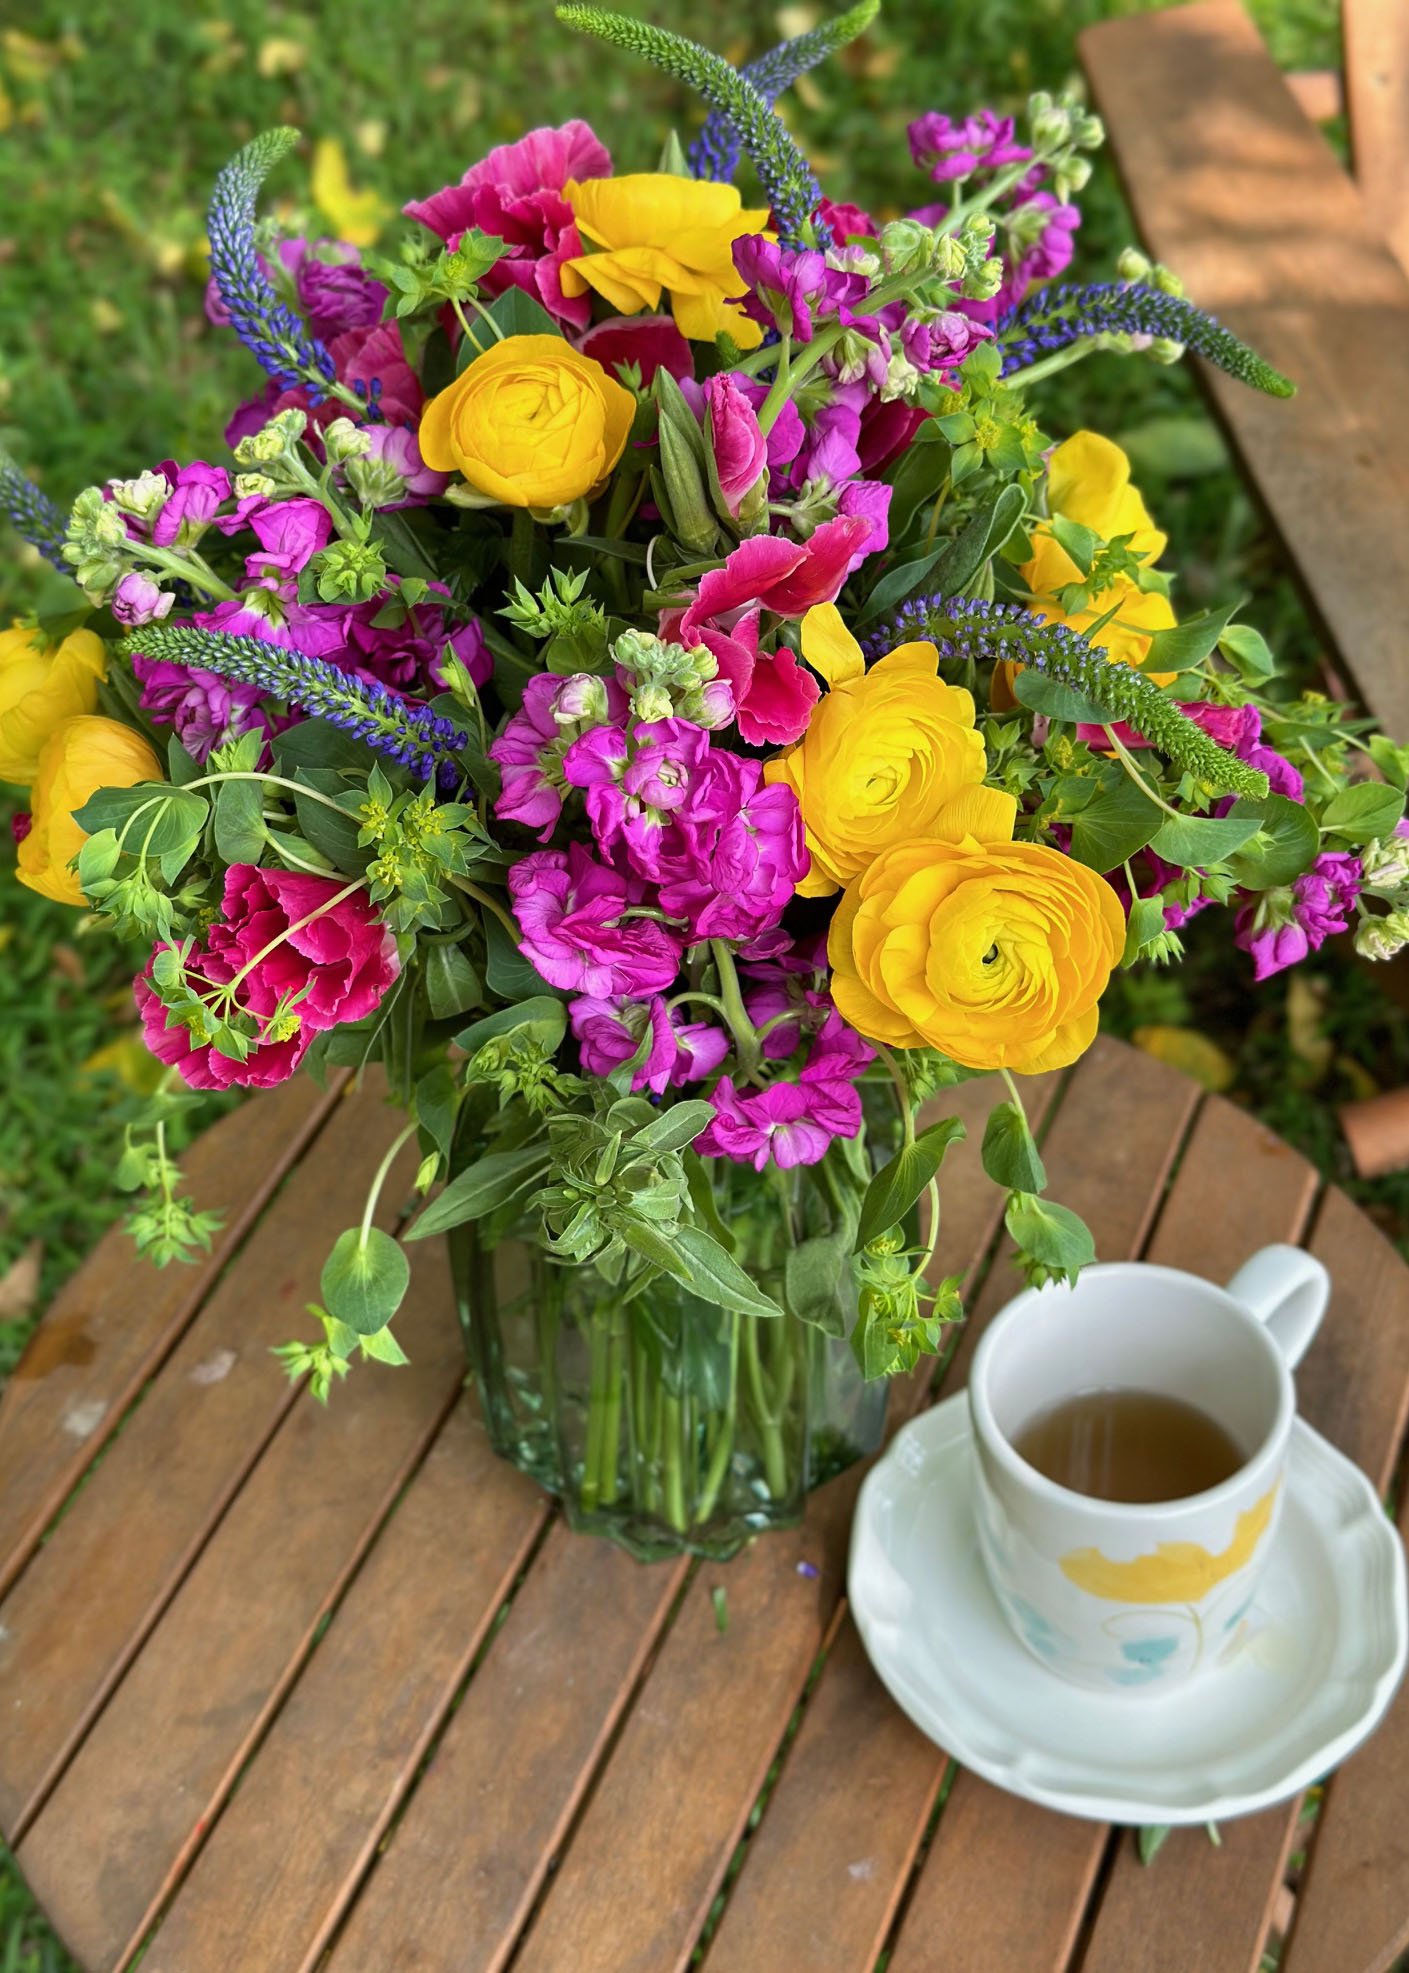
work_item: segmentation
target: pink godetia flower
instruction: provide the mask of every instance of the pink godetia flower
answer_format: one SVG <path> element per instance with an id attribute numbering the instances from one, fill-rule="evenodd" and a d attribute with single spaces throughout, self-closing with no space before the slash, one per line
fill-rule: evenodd
<path id="1" fill-rule="evenodd" d="M 1253 957 L 1255 982 L 1261 982 L 1316 952 L 1330 935 L 1347 930 L 1360 891 L 1362 874 L 1360 858 L 1352 854 L 1330 852 L 1319 855 L 1310 869 L 1296 878 L 1291 886 L 1270 890 L 1247 899 L 1236 915 L 1235 943 Z"/>
<path id="2" fill-rule="evenodd" d="M 932 110 L 909 124 L 907 131 L 913 161 L 938 184 L 966 178 L 980 171 L 992 171 L 1029 158 L 1032 150 L 1015 141 L 1015 120 L 985 108 L 959 120 Z"/>
<path id="3" fill-rule="evenodd" d="M 344 669 L 414 697 L 446 689 L 442 666 L 447 646 L 465 667 L 477 688 L 488 683 L 493 664 L 479 622 L 473 618 L 458 624 L 448 617 L 449 595 L 442 584 L 434 584 L 428 597 L 413 608 L 400 605 L 395 585 L 388 594 L 344 611 L 345 649 L 336 662 Z"/>
<path id="4" fill-rule="evenodd" d="M 632 1089 L 649 1088 L 659 1096 L 666 1088 L 704 1079 L 720 1066 L 729 1051 L 729 1036 L 709 1023 L 676 1021 L 664 998 L 657 993 L 644 1003 L 624 999 L 606 1000 L 584 996 L 569 1003 L 569 1018 L 585 1072 L 602 1078 L 635 1055 L 648 1026 L 651 1041 L 645 1059 L 632 1074 Z"/>
<path id="5" fill-rule="evenodd" d="M 830 230 L 835 242 L 844 244 L 849 240 L 862 237 L 873 238 L 879 237 L 880 229 L 878 222 L 864 210 L 849 202 L 835 202 L 824 196 L 818 205 L 817 216 Z"/>
<path id="6" fill-rule="evenodd" d="M 402 208 L 454 248 L 466 230 L 474 227 L 505 242 L 504 254 L 482 279 L 483 291 L 494 298 L 513 285 L 524 289 L 556 318 L 578 332 L 590 323 L 590 296 L 566 298 L 561 287 L 561 266 L 585 252 L 572 209 L 563 193 L 567 182 L 609 176 L 612 168 L 608 152 L 585 121 L 574 119 L 557 128 L 539 127 L 517 141 L 497 147 L 466 172 L 461 182 Z"/>
<path id="7" fill-rule="evenodd" d="M 649 388 L 657 370 L 663 368 L 683 383 L 694 380 L 694 357 L 689 344 L 670 315 L 655 314 L 626 318 L 609 318 L 590 327 L 575 340 L 579 350 L 601 364 L 611 377 L 618 376 L 620 366 L 632 366 L 637 372 L 643 389 Z"/>
<path id="8" fill-rule="evenodd" d="M 1263 743 L 1261 713 L 1255 705 L 1230 706 L 1207 701 L 1179 702 L 1179 709 L 1218 744 L 1267 775 L 1270 791 L 1300 802 L 1305 799 L 1302 773 L 1278 753 Z M 1104 726 L 1080 723 L 1076 737 L 1097 750 L 1110 750 Z M 1151 742 L 1124 723 L 1116 723 L 1111 730 L 1124 746 L 1135 751 L 1149 746 Z"/>
<path id="9" fill-rule="evenodd" d="M 752 403 L 727 373 L 720 373 L 705 382 L 704 391 L 708 435 L 723 501 L 730 515 L 737 518 L 745 497 L 755 488 L 768 462 L 768 447 Z"/>
<path id="10" fill-rule="evenodd" d="M 112 613 L 119 623 L 129 628 L 135 628 L 160 621 L 170 613 L 175 601 L 174 593 L 162 590 L 146 575 L 138 571 L 130 571 L 119 580 L 111 602 Z"/>
<path id="11" fill-rule="evenodd" d="M 834 1138 L 855 1138 L 862 1123 L 861 1097 L 855 1083 L 875 1053 L 833 1010 L 816 1039 L 796 1081 L 777 1081 L 758 1091 L 740 1092 L 730 1077 L 721 1078 L 712 1095 L 716 1116 L 694 1143 L 702 1156 L 724 1156 L 762 1171 L 770 1162 L 784 1169 L 821 1162 Z"/>
<path id="12" fill-rule="evenodd" d="M 564 677 L 538 673 L 525 683 L 522 705 L 488 748 L 489 757 L 503 769 L 502 791 L 495 803 L 495 815 L 538 831 L 540 841 L 548 840 L 561 814 L 565 785 L 562 767 L 564 754 L 583 734 L 596 727 L 620 724 L 628 712 L 628 695 L 618 682 L 584 673 Z"/>
<path id="13" fill-rule="evenodd" d="M 661 636 L 690 648 L 703 644 L 716 659 L 719 673 L 733 690 L 739 733 L 750 744 L 788 745 L 800 738 L 821 692 L 790 649 L 759 653 L 759 633 L 763 611 L 798 619 L 816 603 L 835 601 L 857 554 L 864 554 L 875 530 L 869 516 L 839 516 L 821 525 L 804 544 L 779 536 L 757 535 L 743 540 L 721 568 L 704 574 L 695 598 L 686 609 L 662 614 Z"/>
<path id="14" fill-rule="evenodd" d="M 645 899 L 645 886 L 598 862 L 578 843 L 565 852 L 535 850 L 509 869 L 508 887 L 521 934 L 519 948 L 548 984 L 597 999 L 638 998 L 664 990 L 674 980 L 682 959 L 682 946 L 673 933 L 651 916 L 630 915 Z"/>
<path id="15" fill-rule="evenodd" d="M 186 962 L 186 972 L 199 997 L 216 1004 L 216 990 L 234 984 L 234 1006 L 255 1018 L 267 1038 L 256 1041 L 243 1062 L 215 1050 L 199 1028 L 173 1022 L 152 983 L 152 965 L 133 984 L 147 1048 L 195 1088 L 266 1087 L 285 1081 L 295 1072 L 316 1033 L 364 1018 L 376 1010 L 400 971 L 395 941 L 362 891 L 340 896 L 345 887 L 323 877 L 237 864 L 226 870 L 222 911 Z"/>

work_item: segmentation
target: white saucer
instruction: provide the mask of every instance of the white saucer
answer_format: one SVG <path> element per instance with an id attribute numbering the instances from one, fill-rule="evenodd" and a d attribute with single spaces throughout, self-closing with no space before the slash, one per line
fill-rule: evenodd
<path id="1" fill-rule="evenodd" d="M 1258 1596 L 1201 1679 L 1165 1694 L 1087 1691 L 1046 1670 L 1009 1631 L 984 1575 L 973 1524 L 971 1435 L 966 1398 L 962 1393 L 924 1413 L 901 1430 L 860 1490 L 850 1552 L 849 1595 L 858 1629 L 882 1682 L 920 1728 L 959 1762 L 1004 1789 L 1070 1815 L 1128 1824 L 1201 1823 L 1249 1813 L 1297 1793 L 1343 1760 L 1382 1718 L 1404 1670 L 1408 1627 L 1403 1547 L 1365 1476 L 1302 1420 L 1293 1427 L 1283 1516 Z"/>

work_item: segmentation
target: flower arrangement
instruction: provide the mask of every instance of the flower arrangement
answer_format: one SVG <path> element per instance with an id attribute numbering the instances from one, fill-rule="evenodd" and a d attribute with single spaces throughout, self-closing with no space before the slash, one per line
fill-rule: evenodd
<path id="1" fill-rule="evenodd" d="M 422 1154 L 411 1238 L 452 1232 L 470 1340 L 498 1442 L 594 1513 L 616 1503 L 694 1540 L 743 1484 L 751 1518 L 796 1491 L 787 1438 L 805 1385 L 847 1349 L 867 1381 L 912 1368 L 960 1312 L 958 1281 L 930 1282 L 942 1158 L 961 1129 L 936 1098 L 962 1078 L 997 1079 L 981 1153 L 1029 1280 L 1071 1275 L 1093 1256 L 1085 1226 L 1047 1196 L 1019 1079 L 1070 1064 L 1090 1045 L 1114 968 L 1177 959 L 1185 920 L 1220 906 L 1261 980 L 1348 927 L 1372 957 L 1409 939 L 1408 752 L 1326 699 L 1277 695 L 1273 654 L 1230 607 L 1179 617 L 1159 531 L 1117 445 L 1089 430 L 1053 443 L 1033 406 L 1041 380 L 1099 348 L 1168 363 L 1188 348 L 1274 395 L 1292 387 L 1132 251 L 1110 283 L 1063 284 L 1099 122 L 1073 101 L 1033 96 L 1026 117 L 922 115 L 909 137 L 935 199 L 888 223 L 826 198 L 771 105 L 787 84 L 869 24 L 871 0 L 737 72 L 682 37 L 574 3 L 559 19 L 644 56 L 700 92 L 709 114 L 687 155 L 672 136 L 656 171 L 618 171 L 586 122 L 530 132 L 405 209 L 417 232 L 389 257 L 283 234 L 255 216 L 259 188 L 297 133 L 267 133 L 221 173 L 210 210 L 210 315 L 236 332 L 268 379 L 229 424 L 230 463 L 173 462 L 81 492 L 67 520 L 5 460 L 0 493 L 20 533 L 77 580 L 86 608 L 0 633 L 0 773 L 33 792 L 16 851 L 21 881 L 151 940 L 136 1006 L 168 1080 L 132 1134 L 120 1181 L 149 1191 L 133 1224 L 158 1262 L 193 1252 L 212 1229 L 181 1197 L 162 1131 L 181 1089 L 272 1086 L 302 1069 L 381 1062 Z M 342 1235 L 321 1276 L 320 1336 L 284 1352 L 322 1397 L 358 1354 L 403 1361 L 391 1325 L 409 1276 L 402 1247 L 373 1223 L 389 1153 L 361 1224 Z M 531 1247 L 537 1371 L 510 1362 L 495 1260 L 510 1235 Z M 544 1426 L 569 1329 L 583 1350 L 580 1436 Z M 808 1475 L 856 1448 L 838 1419 Z M 746 153 L 762 191 L 748 208 L 731 180 Z"/>

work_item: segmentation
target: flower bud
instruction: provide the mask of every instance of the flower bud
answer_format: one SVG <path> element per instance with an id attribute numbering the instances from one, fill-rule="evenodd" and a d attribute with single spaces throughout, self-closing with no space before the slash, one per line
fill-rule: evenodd
<path id="1" fill-rule="evenodd" d="M 237 498 L 262 497 L 270 496 L 277 491 L 278 483 L 268 475 L 257 473 L 242 473 L 234 475 L 233 486 Z"/>
<path id="2" fill-rule="evenodd" d="M 175 601 L 173 593 L 163 590 L 147 575 L 138 571 L 128 571 L 118 583 L 111 605 L 113 614 L 118 622 L 128 627 L 140 627 L 163 619 L 170 613 Z"/>
<path id="3" fill-rule="evenodd" d="M 1397 835 L 1374 841 L 1362 851 L 1361 863 L 1363 879 L 1367 886 L 1380 892 L 1392 892 L 1409 884 L 1409 838 Z"/>
<path id="4" fill-rule="evenodd" d="M 967 257 L 962 244 L 953 234 L 940 234 L 935 241 L 934 260 L 935 273 L 947 281 L 958 280 L 963 274 L 967 264 Z"/>
<path id="5" fill-rule="evenodd" d="M 675 706 L 671 694 L 664 686 L 653 683 L 644 683 L 636 688 L 631 697 L 631 707 L 634 718 L 643 723 L 671 719 L 675 713 Z"/>
<path id="6" fill-rule="evenodd" d="M 170 487 L 165 475 L 154 472 L 145 472 L 132 479 L 126 480 L 112 479 L 108 483 L 113 505 L 121 512 L 141 521 L 150 522 L 159 514 L 170 493 Z"/>
<path id="7" fill-rule="evenodd" d="M 1151 277 L 1153 285 L 1161 292 L 1176 298 L 1184 298 L 1185 288 L 1182 279 L 1170 269 L 1160 264 L 1156 264 L 1152 271 Z"/>
<path id="8" fill-rule="evenodd" d="M 599 676 L 589 673 L 579 673 L 565 676 L 558 688 L 553 704 L 553 718 L 561 725 L 581 724 L 594 726 L 608 723 L 609 711 L 605 680 Z"/>
<path id="9" fill-rule="evenodd" d="M 1409 923 L 1404 922 L 1409 915 L 1403 912 L 1395 912 L 1383 917 L 1367 917 L 1361 920 L 1356 929 L 1354 941 L 1355 949 L 1360 956 L 1373 961 L 1387 960 L 1395 956 L 1409 940 Z"/>
<path id="10" fill-rule="evenodd" d="M 337 467 L 345 464 L 352 459 L 365 456 L 372 450 L 368 436 L 347 418 L 342 417 L 332 421 L 324 430 L 322 435 L 326 457 L 330 465 Z"/>
<path id="11" fill-rule="evenodd" d="M 386 563 L 376 543 L 335 540 L 313 557 L 309 565 L 314 572 L 318 596 L 325 603 L 343 602 L 355 604 L 369 601 L 381 592 L 387 581 Z"/>
<path id="12" fill-rule="evenodd" d="M 274 422 L 239 440 L 234 449 L 235 462 L 242 467 L 251 467 L 273 463 L 282 457 L 286 448 L 283 435 Z"/>
<path id="13" fill-rule="evenodd" d="M 1105 142 L 1105 131 L 1103 121 L 1098 115 L 1087 112 L 1079 115 L 1075 118 L 1073 128 L 1073 140 L 1079 149 L 1092 150 L 1100 148 Z"/>
<path id="14" fill-rule="evenodd" d="M 369 452 L 349 454 L 343 468 L 347 483 L 362 506 L 372 509 L 380 509 L 405 501 L 410 490 L 408 482 L 389 458 L 374 456 Z"/>
<path id="15" fill-rule="evenodd" d="M 1173 339 L 1164 337 L 1151 338 L 1147 351 L 1152 361 L 1165 365 L 1172 365 L 1181 361 L 1185 352 L 1185 345 Z"/>
<path id="16" fill-rule="evenodd" d="M 672 530 L 677 540 L 694 553 L 704 554 L 713 548 L 717 540 L 718 526 L 709 501 L 702 470 L 693 446 L 672 420 L 664 415 L 659 422 L 659 469 L 674 526 Z"/>
<path id="17" fill-rule="evenodd" d="M 993 299 L 1001 286 L 1003 278 L 1003 265 L 1001 259 L 995 257 L 969 269 L 962 283 L 960 291 L 964 299 L 982 301 Z"/>
<path id="18" fill-rule="evenodd" d="M 934 259 L 935 239 L 932 229 L 912 219 L 897 219 L 883 227 L 880 237 L 881 256 L 886 271 L 893 275 L 919 274 L 927 270 Z"/>
<path id="19" fill-rule="evenodd" d="M 1152 271 L 1153 264 L 1145 254 L 1133 245 L 1123 249 L 1117 260 L 1117 271 L 1123 282 L 1138 283 L 1147 280 Z"/>

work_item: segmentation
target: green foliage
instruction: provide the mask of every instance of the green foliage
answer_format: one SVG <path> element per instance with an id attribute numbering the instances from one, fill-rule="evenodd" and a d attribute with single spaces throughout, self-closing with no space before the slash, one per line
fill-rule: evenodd
<path id="1" fill-rule="evenodd" d="M 898 1226 L 936 1176 L 949 1147 L 965 1137 L 965 1127 L 958 1118 L 948 1118 L 924 1129 L 875 1174 L 863 1198 L 854 1245 L 859 1249 L 867 1246 L 892 1228 Z"/>

